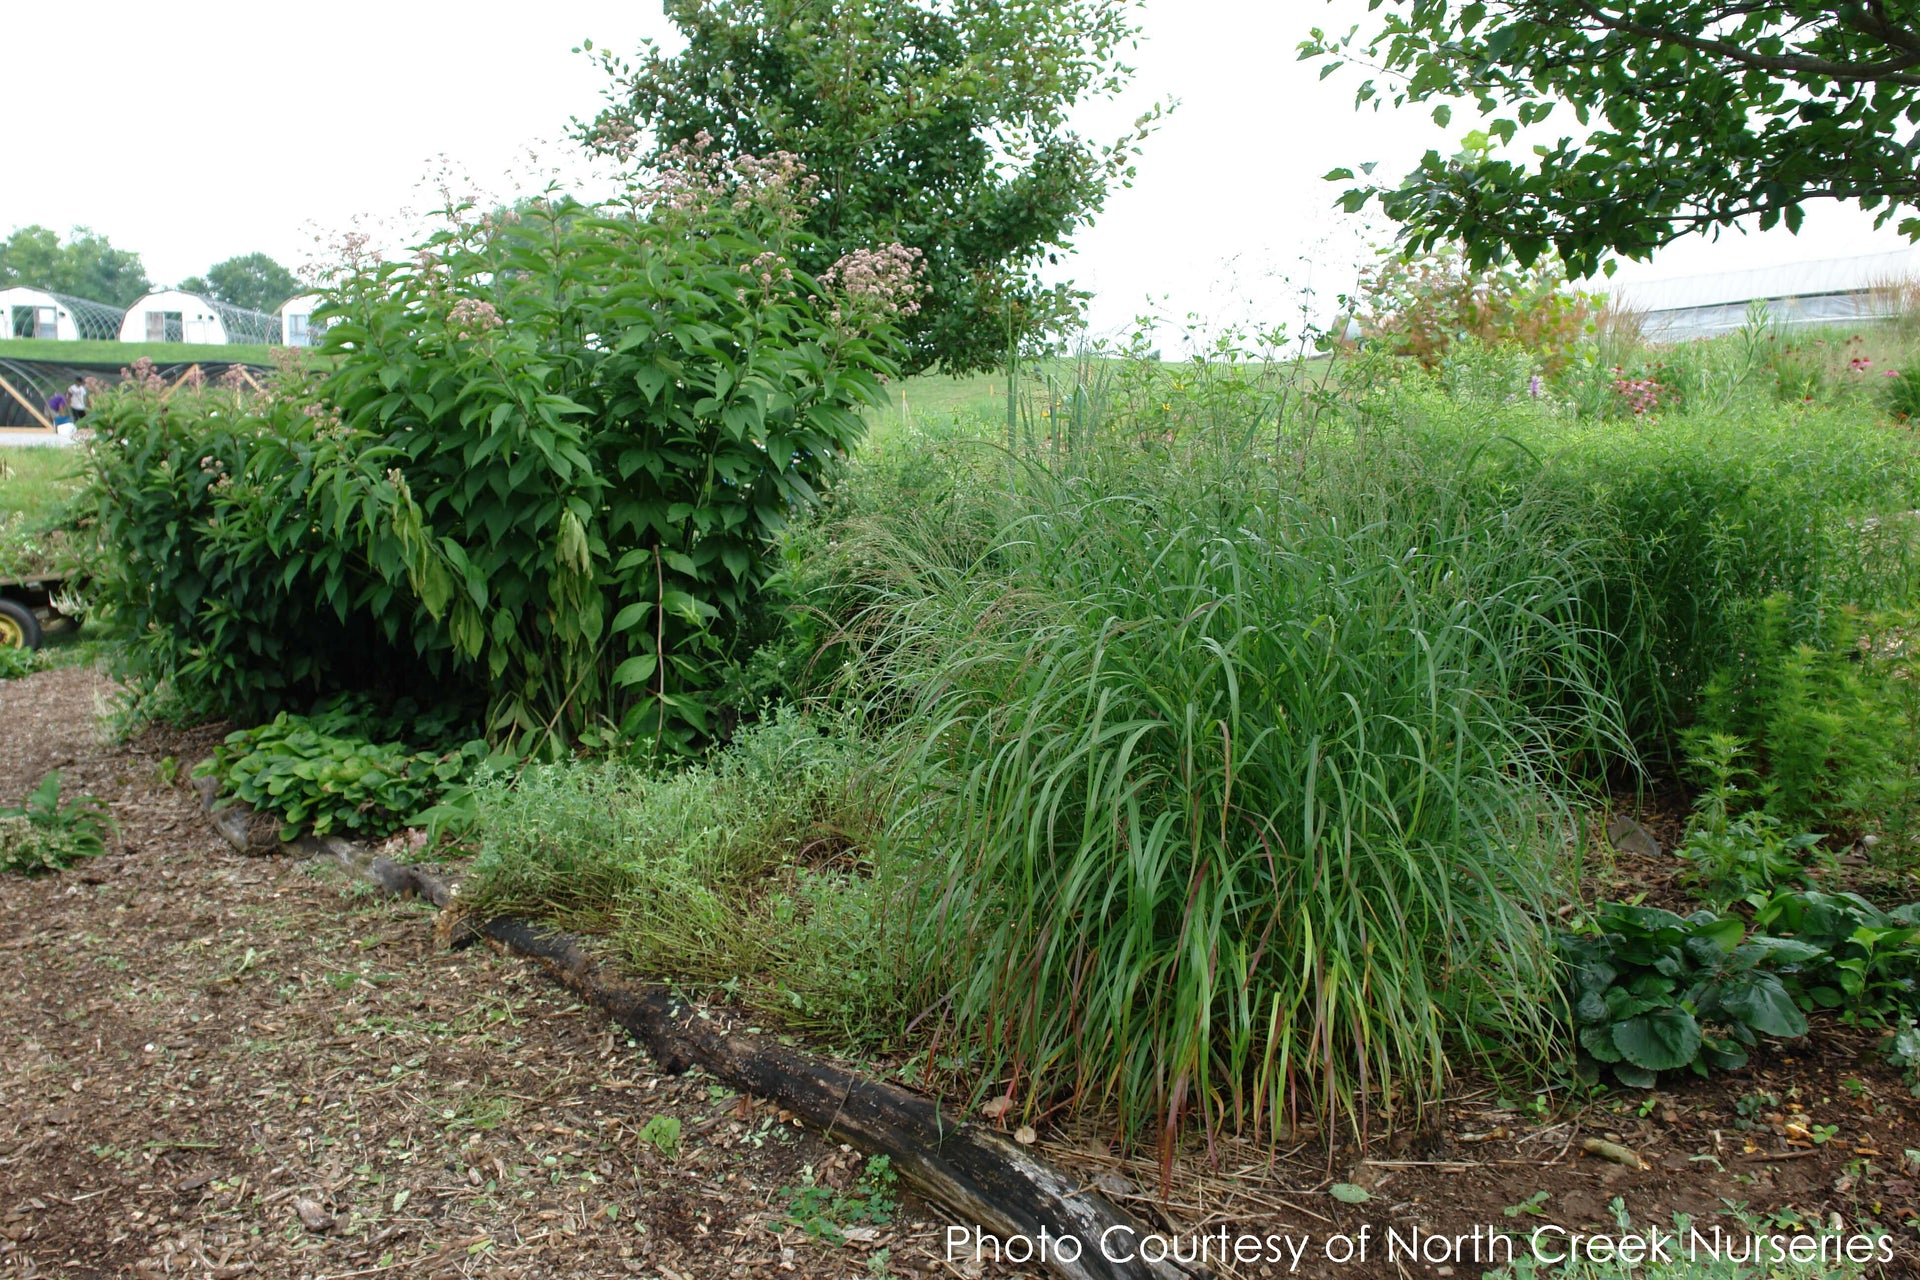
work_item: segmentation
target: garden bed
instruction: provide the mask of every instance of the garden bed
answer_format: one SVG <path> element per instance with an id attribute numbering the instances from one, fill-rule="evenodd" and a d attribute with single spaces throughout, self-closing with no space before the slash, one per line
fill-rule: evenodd
<path id="1" fill-rule="evenodd" d="M 525 963 L 482 951 L 437 951 L 426 907 L 372 896 L 328 862 L 233 856 L 208 830 L 191 793 L 163 762 L 195 759 L 218 735 L 152 733 L 121 749 L 98 742 L 90 714 L 106 687 L 89 671 L 69 667 L 0 686 L 0 713 L 25 726 L 22 750 L 0 765 L 0 788 L 21 792 L 49 768 L 110 801 L 122 832 L 111 853 L 57 877 L 5 880 L 0 905 L 14 976 L 0 995 L 0 1019 L 9 1030 L 9 1109 L 0 1137 L 0 1265 L 15 1274 L 328 1275 L 407 1264 L 425 1275 L 603 1276 L 853 1275 L 888 1250 L 876 1274 L 968 1274 L 941 1259 L 945 1225 L 910 1200 L 892 1225 L 838 1247 L 785 1224 L 794 1188 L 809 1165 L 827 1185 L 858 1179 L 859 1161 L 694 1073 L 670 1077 Z M 1484 1082 L 1459 1080 L 1423 1128 L 1378 1137 L 1366 1154 L 1307 1132 L 1277 1151 L 1229 1140 L 1182 1149 L 1165 1196 L 1152 1157 L 1121 1159 L 1091 1125 L 1043 1134 L 1039 1149 L 1168 1233 L 1330 1235 L 1372 1232 L 1607 1227 L 1618 1197 L 1637 1225 L 1669 1226 L 1674 1211 L 1731 1227 L 1727 1201 L 1778 1222 L 1906 1223 L 1896 1275 L 1913 1274 L 1917 1174 L 1902 1153 L 1920 1146 L 1920 1105 L 1870 1049 L 1874 1036 L 1825 1022 L 1789 1051 L 1760 1052 L 1748 1069 L 1546 1116 Z M 1581 1152 L 1582 1137 L 1616 1138 L 1652 1166 L 1636 1171 Z M 672 1161 L 638 1133 L 655 1114 L 679 1118 L 684 1136 Z M 298 1219 L 295 1201 L 310 1200 L 335 1226 L 317 1234 Z M 1368 1189 L 1367 1203 L 1348 1206 L 1328 1194 L 1336 1181 Z M 1320 1261 L 1293 1275 L 1377 1274 Z M 1791 1120 L 1824 1141 L 1785 1136 Z M 1405 1275 L 1450 1274 L 1422 1263 Z"/>

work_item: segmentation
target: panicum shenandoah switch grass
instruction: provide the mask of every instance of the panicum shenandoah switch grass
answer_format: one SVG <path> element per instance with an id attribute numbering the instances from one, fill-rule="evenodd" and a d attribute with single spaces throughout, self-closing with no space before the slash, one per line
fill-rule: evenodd
<path id="1" fill-rule="evenodd" d="M 936 887 L 920 936 L 948 1051 L 972 1050 L 1025 1101 L 1075 1097 L 1167 1133 L 1195 1114 L 1211 1127 L 1276 1131 L 1304 1117 L 1422 1103 L 1438 1095 L 1453 1046 L 1541 1054 L 1554 1036 L 1545 925 L 1554 899 L 1550 862 L 1569 837 L 1567 760 L 1586 750 L 1625 755 L 1597 639 L 1581 623 L 1581 589 L 1602 574 L 1599 549 L 1553 536 L 1559 515 L 1546 500 L 1475 504 L 1413 454 L 1324 464 L 1304 489 L 1264 482 L 1237 451 L 1202 443 L 1149 461 L 1092 461 L 1070 479 L 1030 470 L 999 492 L 966 491 L 997 506 L 999 536 L 954 555 L 952 512 L 880 522 L 869 558 L 887 565 L 866 618 L 865 686 L 898 726 L 896 834 L 934 850 Z"/>

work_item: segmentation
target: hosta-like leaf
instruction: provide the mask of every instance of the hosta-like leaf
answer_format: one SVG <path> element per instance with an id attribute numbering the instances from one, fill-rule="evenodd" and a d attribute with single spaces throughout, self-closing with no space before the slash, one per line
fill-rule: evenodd
<path id="1" fill-rule="evenodd" d="M 1644 1013 L 1614 1025 L 1611 1038 L 1614 1046 L 1628 1062 L 1650 1071 L 1670 1070 L 1684 1066 L 1693 1060 L 1701 1045 L 1702 1035 L 1699 1025 L 1693 1015 L 1679 1008 L 1668 1008 Z"/>

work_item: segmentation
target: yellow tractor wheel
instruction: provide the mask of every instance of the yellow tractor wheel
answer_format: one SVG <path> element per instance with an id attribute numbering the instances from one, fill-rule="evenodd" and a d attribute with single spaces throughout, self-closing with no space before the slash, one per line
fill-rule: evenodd
<path id="1" fill-rule="evenodd" d="M 0 598 L 0 648 L 38 649 L 41 645 L 42 633 L 38 619 L 29 608 L 15 600 Z"/>

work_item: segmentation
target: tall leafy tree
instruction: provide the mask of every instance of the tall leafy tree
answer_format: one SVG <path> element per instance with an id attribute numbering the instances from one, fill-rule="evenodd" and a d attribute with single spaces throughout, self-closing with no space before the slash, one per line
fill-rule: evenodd
<path id="1" fill-rule="evenodd" d="M 922 292 L 918 311 L 906 323 L 912 370 L 938 364 L 953 373 L 995 366 L 1015 342 L 1030 343 L 1076 312 L 1080 295 L 1038 279 L 1099 211 L 1113 183 L 1131 180 L 1131 161 L 1157 110 L 1111 145 L 1088 140 L 1067 125 L 1076 102 L 1117 93 L 1132 73 L 1120 57 L 1137 39 L 1133 0 L 666 0 L 666 13 L 687 39 L 684 51 L 670 55 L 648 42 L 634 62 L 603 52 L 599 58 L 612 77 L 607 109 L 580 129 L 583 141 L 600 152 L 657 163 L 672 149 L 708 145 L 722 154 L 794 153 L 817 182 L 806 229 L 816 239 L 798 264 L 816 275 L 851 250 L 894 242 L 919 250 Z"/>
<path id="2" fill-rule="evenodd" d="M 18 285 L 49 290 L 122 307 L 129 306 L 151 288 L 138 253 L 115 249 L 105 237 L 85 227 L 74 227 L 64 245 L 55 231 L 37 224 L 18 228 L 0 244 L 0 286 Z"/>
<path id="3" fill-rule="evenodd" d="M 1827 198 L 1856 202 L 1886 222 L 1920 206 L 1920 6 L 1904 0 L 1369 0 L 1384 21 L 1334 39 L 1315 29 L 1300 56 L 1326 59 L 1323 76 L 1350 59 L 1375 69 L 1358 90 L 1359 104 L 1434 102 L 1435 119 L 1448 123 L 1450 99 L 1471 101 L 1493 120 L 1452 157 L 1430 152 L 1398 186 L 1360 185 L 1342 197 L 1349 210 L 1377 197 L 1386 214 L 1403 223 L 1415 251 L 1452 238 L 1465 243 L 1476 266 L 1511 253 L 1529 263 L 1551 246 L 1575 274 L 1590 272 L 1614 254 L 1639 257 L 1682 236 L 1755 216 L 1763 229 L 1780 223 L 1797 232 L 1808 200 Z M 1521 127 L 1547 121 L 1564 105 L 1581 130 L 1516 161 L 1500 152 Z M 1910 238 L 1920 238 L 1920 217 L 1897 223 Z"/>
<path id="4" fill-rule="evenodd" d="M 191 277 L 181 282 L 180 288 L 189 292 L 199 293 L 231 305 L 259 311 L 271 311 L 301 291 L 303 286 L 294 273 L 264 253 L 256 253 L 230 258 L 210 268 L 204 277 Z"/>

